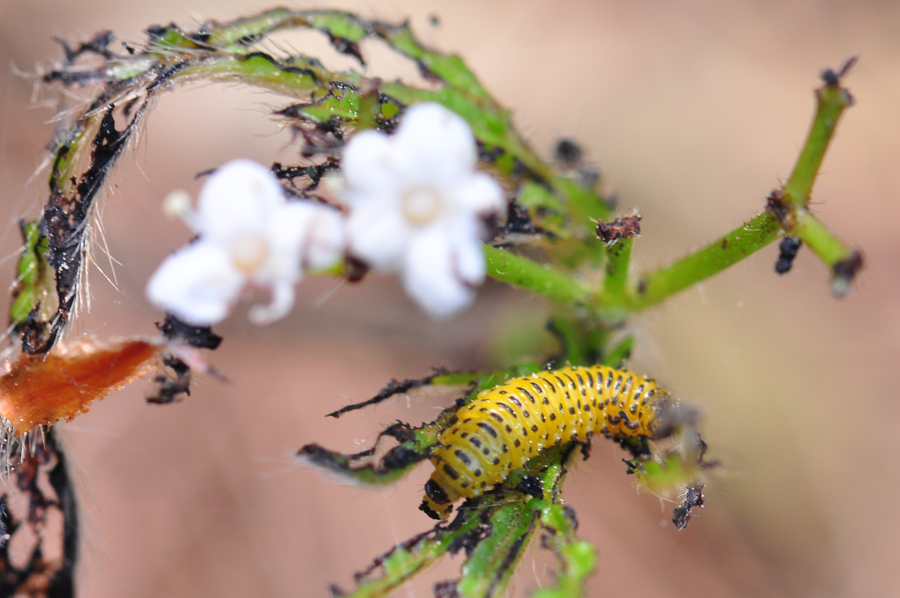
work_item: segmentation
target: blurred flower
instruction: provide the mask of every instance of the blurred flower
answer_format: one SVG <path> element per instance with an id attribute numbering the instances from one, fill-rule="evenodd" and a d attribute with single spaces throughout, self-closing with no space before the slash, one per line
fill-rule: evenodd
<path id="1" fill-rule="evenodd" d="M 500 212 L 505 206 L 502 190 L 492 177 L 475 169 L 477 158 L 475 139 L 467 123 L 459 116 L 438 104 L 426 103 L 408 109 L 395 135 L 391 137 L 369 129 L 352 136 L 344 150 L 341 164 L 346 184 L 339 194 L 351 210 L 347 225 L 348 252 L 370 265 L 377 272 L 397 271 L 407 293 L 432 317 L 447 317 L 466 307 L 474 300 L 475 288 L 483 282 L 487 270 L 480 242 L 485 230 L 484 219 Z"/>
<path id="2" fill-rule="evenodd" d="M 267 168 L 248 160 L 235 160 L 219 168 L 204 185 L 199 196 L 197 210 L 193 211 L 183 192 L 174 192 L 167 200 L 164 208 L 167 213 L 178 216 L 199 235 L 193 242 L 169 256 L 152 276 L 147 286 L 147 296 L 151 302 L 186 322 L 198 326 L 215 324 L 225 318 L 245 287 L 249 285 L 268 289 L 272 295 L 270 305 L 256 305 L 249 310 L 249 317 L 254 323 L 262 325 L 283 318 L 294 304 L 294 284 L 302 278 L 303 267 L 326 268 L 335 264 L 344 254 L 344 227 L 342 215 L 337 210 L 306 201 L 287 201 L 276 177 Z"/>

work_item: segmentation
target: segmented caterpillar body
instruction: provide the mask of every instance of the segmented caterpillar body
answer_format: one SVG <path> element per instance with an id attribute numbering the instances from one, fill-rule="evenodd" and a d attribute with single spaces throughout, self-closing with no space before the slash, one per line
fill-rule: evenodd
<path id="1" fill-rule="evenodd" d="M 425 487 L 425 495 L 421 508 L 432 517 L 446 519 L 452 510 L 452 503 L 461 497 L 477 497 L 491 487 L 506 480 L 509 474 L 548 447 L 576 440 L 585 441 L 596 433 L 615 438 L 640 437 L 653 439 L 663 432 L 658 412 L 668 403 L 668 395 L 653 380 L 629 371 L 603 366 L 570 367 L 514 379 L 507 383 L 482 392 L 476 399 L 458 410 L 455 422 L 438 435 L 439 445 L 429 456 L 436 469 Z"/>

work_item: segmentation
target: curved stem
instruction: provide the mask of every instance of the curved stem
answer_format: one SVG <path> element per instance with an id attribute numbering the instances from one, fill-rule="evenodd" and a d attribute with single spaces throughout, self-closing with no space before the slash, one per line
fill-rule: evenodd
<path id="1" fill-rule="evenodd" d="M 784 233 L 799 237 L 832 270 L 832 291 L 837 296 L 844 296 L 851 287 L 853 279 L 862 266 L 862 254 L 845 245 L 812 215 L 807 208 L 812 187 L 839 120 L 845 109 L 852 104 L 852 96 L 840 84 L 840 78 L 853 62 L 853 58 L 836 74 L 829 70 L 822 75 L 825 83 L 816 93 L 817 108 L 809 133 L 790 178 L 781 190 L 773 192 L 767 199 L 767 211 L 702 249 L 670 265 L 639 276 L 630 295 L 623 303 L 635 311 L 647 308 L 727 268 L 771 243 Z"/>

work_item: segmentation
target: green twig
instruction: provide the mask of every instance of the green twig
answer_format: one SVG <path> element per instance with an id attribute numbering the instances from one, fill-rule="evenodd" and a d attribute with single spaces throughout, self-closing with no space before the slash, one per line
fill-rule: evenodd
<path id="1" fill-rule="evenodd" d="M 513 489 L 526 474 L 537 476 L 544 494 L 542 499 L 533 497 L 526 500 L 515 500 L 502 505 L 489 518 L 490 535 L 480 541 L 462 568 L 462 574 L 457 586 L 458 594 L 464 598 L 490 598 L 502 594 L 524 551 L 535 532 L 542 527 L 542 513 L 548 506 L 559 503 L 562 483 L 566 470 L 565 464 L 571 455 L 574 444 L 549 449 L 529 462 L 525 469 L 514 473 L 502 488 Z M 504 492 L 518 493 L 513 490 L 501 490 L 500 495 Z"/>
<path id="2" fill-rule="evenodd" d="M 497 510 L 490 518 L 491 534 L 479 543 L 461 570 L 461 576 L 457 586 L 458 594 L 465 598 L 488 598 L 501 595 L 517 565 L 534 532 L 540 500 L 533 499 L 526 501 L 507 504 Z"/>
<path id="3" fill-rule="evenodd" d="M 560 562 L 560 567 L 555 574 L 555 583 L 553 587 L 542 588 L 534 592 L 533 598 L 577 598 L 583 594 L 585 581 L 594 571 L 596 566 L 597 550 L 587 542 L 577 540 L 572 518 L 560 504 L 555 503 L 546 506 L 541 513 L 541 524 L 547 532 L 544 541 L 545 545 L 555 552 Z"/>
<path id="4" fill-rule="evenodd" d="M 355 576 L 357 586 L 352 592 L 345 594 L 335 587 L 334 593 L 349 598 L 373 598 L 382 597 L 433 563 L 445 553 L 466 549 L 466 559 L 457 582 L 444 582 L 465 598 L 489 598 L 502 595 L 517 564 L 537 529 L 546 529 L 554 534 L 562 532 L 552 549 L 564 548 L 575 539 L 572 531 L 553 519 L 554 507 L 559 507 L 562 480 L 566 471 L 565 465 L 575 445 L 552 448 L 530 461 L 525 468 L 514 473 L 503 485 L 487 494 L 467 501 L 461 506 L 455 519 L 449 524 L 441 523 L 431 530 L 400 544 L 376 559 L 370 567 Z M 526 474 L 537 476 L 543 490 L 544 498 L 524 497 L 516 488 Z M 556 552 L 563 557 L 563 571 L 570 570 L 563 552 Z M 579 573 L 583 579 L 585 562 L 580 559 Z M 566 598 L 575 598 L 580 594 L 568 594 Z"/>
<path id="5" fill-rule="evenodd" d="M 524 289 L 552 300 L 569 304 L 582 304 L 588 301 L 590 294 L 584 286 L 569 275 L 553 268 L 549 265 L 536 262 L 508 251 L 485 245 L 484 251 L 487 262 L 487 273 L 493 278 Z"/>
<path id="6" fill-rule="evenodd" d="M 579 314 L 574 315 L 564 308 L 559 308 L 547 324 L 548 330 L 557 338 L 561 345 L 561 351 L 551 362 L 549 367 L 553 369 L 569 366 L 589 366 L 594 365 L 601 361 L 606 351 L 609 338 L 611 333 L 610 328 L 597 321 L 592 315 Z"/>
<path id="7" fill-rule="evenodd" d="M 670 265 L 640 276 L 628 299 L 628 307 L 636 312 L 659 303 L 673 295 L 708 278 L 737 263 L 777 239 L 781 230 L 781 226 L 776 216 L 770 212 L 764 212 L 738 228 L 700 250 Z"/>
<path id="8" fill-rule="evenodd" d="M 604 314 L 606 320 L 613 323 L 624 321 L 629 313 L 625 310 L 630 259 L 633 242 L 633 237 L 621 239 L 606 248 L 607 257 L 603 290 L 600 302 L 609 307 Z"/>
<path id="9" fill-rule="evenodd" d="M 631 355 L 634 345 L 634 337 L 628 335 L 612 348 L 604 357 L 600 363 L 615 368 L 622 368 L 625 362 Z"/>
<path id="10" fill-rule="evenodd" d="M 587 363 L 587 352 L 584 340 L 586 335 L 579 325 L 571 318 L 561 315 L 550 320 L 547 325 L 548 330 L 558 339 L 561 345 L 561 352 L 553 367 L 563 367 L 567 365 L 581 365 Z"/>
<path id="11" fill-rule="evenodd" d="M 398 587 L 435 562 L 457 543 L 460 538 L 470 533 L 480 525 L 479 517 L 459 515 L 460 520 L 449 529 L 439 527 L 396 546 L 387 553 L 378 558 L 368 570 L 356 575 L 357 586 L 352 592 L 345 594 L 334 588 L 332 594 L 349 598 L 377 598 L 385 596 L 392 590 Z"/>
<path id="12" fill-rule="evenodd" d="M 796 208 L 806 207 L 809 202 L 811 191 L 828 147 L 833 137 L 836 126 L 845 109 L 852 105 L 852 95 L 840 85 L 840 76 L 833 73 L 834 79 L 830 78 L 830 71 L 826 71 L 825 84 L 816 91 L 817 109 L 805 143 L 792 173 L 782 190 L 782 199 Z M 850 65 L 846 65 L 841 72 L 845 71 Z"/>
<path id="13" fill-rule="evenodd" d="M 790 178 L 780 191 L 773 192 L 768 199 L 767 211 L 697 252 L 670 265 L 639 276 L 626 305 L 636 311 L 652 306 L 683 290 L 716 274 L 766 246 L 785 233 L 799 237 L 822 259 L 832 272 L 832 290 L 837 295 L 845 295 L 862 264 L 860 252 L 851 249 L 838 239 L 807 210 L 812 187 L 838 122 L 844 111 L 853 102 L 849 92 L 840 85 L 840 80 L 854 62 L 851 58 L 837 74 L 829 70 L 822 76 L 826 83 L 817 92 L 817 109 L 809 133 Z"/>
<path id="14" fill-rule="evenodd" d="M 25 324 L 29 317 L 47 318 L 57 307 L 47 300 L 53 297 L 54 272 L 45 258 L 47 250 L 47 239 L 42 235 L 37 222 L 26 222 L 22 220 L 19 224 L 23 240 L 23 244 L 17 268 L 17 278 L 13 284 L 10 311 L 10 322 L 16 325 Z M 40 314 L 35 312 L 45 312 Z"/>
<path id="15" fill-rule="evenodd" d="M 604 246 L 596 238 L 594 234 L 595 221 L 606 219 L 611 215 L 613 210 L 610 204 L 608 203 L 594 191 L 579 184 L 569 177 L 556 176 L 553 181 L 555 187 L 562 191 L 565 197 L 568 211 L 574 223 L 582 229 L 589 244 L 599 247 Z"/>

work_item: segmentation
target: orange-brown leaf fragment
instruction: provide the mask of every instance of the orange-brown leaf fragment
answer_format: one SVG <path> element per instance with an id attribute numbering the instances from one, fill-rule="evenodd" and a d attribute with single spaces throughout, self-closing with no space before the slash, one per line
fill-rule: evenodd
<path id="1" fill-rule="evenodd" d="M 157 358 L 162 346 L 148 339 L 132 338 L 102 342 L 96 339 L 79 341 L 66 348 L 59 348 L 46 355 L 21 354 L 8 373 L 0 377 L 0 413 L 12 424 L 18 437 L 41 425 L 49 425 L 61 419 L 70 420 L 80 413 L 87 411 L 90 403 L 122 388 L 157 365 Z"/>

